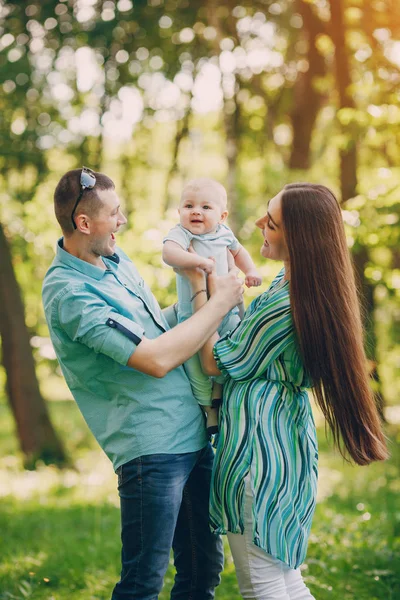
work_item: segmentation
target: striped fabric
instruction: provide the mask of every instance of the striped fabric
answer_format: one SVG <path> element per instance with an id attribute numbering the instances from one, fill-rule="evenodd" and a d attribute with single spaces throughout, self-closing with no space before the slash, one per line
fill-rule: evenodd
<path id="1" fill-rule="evenodd" d="M 310 385 L 297 349 L 290 308 L 289 285 L 282 270 L 275 279 L 270 288 L 251 303 L 241 324 L 232 332 L 218 341 L 214 348 L 214 354 L 219 368 L 226 377 L 223 406 L 220 415 L 220 433 L 216 452 L 210 510 L 212 527 L 216 533 L 243 533 L 244 478 L 249 474 L 253 493 L 253 543 L 294 569 L 304 561 L 316 498 L 318 453 L 315 427 L 306 389 Z"/>

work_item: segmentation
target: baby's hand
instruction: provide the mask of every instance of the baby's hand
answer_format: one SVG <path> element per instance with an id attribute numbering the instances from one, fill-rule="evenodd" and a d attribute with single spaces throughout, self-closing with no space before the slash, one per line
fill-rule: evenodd
<path id="1" fill-rule="evenodd" d="M 256 269 L 254 269 L 247 272 L 245 278 L 245 283 L 247 287 L 257 287 L 261 285 L 262 281 L 262 277 L 261 277 Z"/>
<path id="2" fill-rule="evenodd" d="M 215 267 L 215 263 L 213 259 L 207 258 L 201 258 L 199 262 L 198 267 L 206 273 L 209 274 L 212 272 Z"/>

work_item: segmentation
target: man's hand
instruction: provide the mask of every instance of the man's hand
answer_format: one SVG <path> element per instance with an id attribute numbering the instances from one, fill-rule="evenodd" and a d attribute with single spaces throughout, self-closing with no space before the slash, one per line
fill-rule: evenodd
<path id="1" fill-rule="evenodd" d="M 254 269 L 247 272 L 246 271 L 245 279 L 245 283 L 247 287 L 257 287 L 261 285 L 262 281 L 262 279 L 257 270 Z"/>
<path id="2" fill-rule="evenodd" d="M 243 299 L 243 291 L 244 293 L 243 282 L 238 278 L 239 270 L 236 268 L 232 268 L 227 275 L 221 276 L 217 276 L 214 269 L 208 276 L 207 281 L 208 287 L 208 291 L 210 298 L 214 298 L 228 307 L 225 312 L 227 312 L 240 303 Z"/>
<path id="3" fill-rule="evenodd" d="M 227 275 L 218 277 L 215 273 L 215 268 L 208 276 L 209 288 L 212 295 L 208 300 L 206 293 L 196 293 L 206 291 L 206 275 L 200 268 L 185 268 L 177 271 L 189 279 L 194 297 L 193 302 L 195 314 L 169 331 L 154 339 L 148 339 L 144 337 L 131 356 L 128 362 L 128 366 L 155 377 L 163 377 L 174 368 L 181 364 L 197 352 L 209 347 L 209 359 L 206 364 L 210 374 L 219 374 L 212 352 L 212 347 L 218 337 L 216 333 L 218 327 L 227 313 L 242 301 L 243 293 L 243 283 L 238 277 L 238 269 L 232 269 Z"/>

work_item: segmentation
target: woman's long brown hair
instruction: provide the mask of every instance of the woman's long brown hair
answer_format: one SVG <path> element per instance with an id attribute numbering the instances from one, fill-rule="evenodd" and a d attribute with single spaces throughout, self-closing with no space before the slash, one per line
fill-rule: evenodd
<path id="1" fill-rule="evenodd" d="M 333 434 L 334 442 L 345 457 L 343 443 L 350 457 L 361 466 L 373 461 L 386 459 L 388 455 L 378 412 L 369 381 L 367 362 L 364 350 L 361 315 L 351 258 L 347 247 L 340 207 L 333 193 L 326 186 L 303 183 L 285 185 L 282 195 L 282 217 L 284 233 L 289 252 L 291 305 L 294 323 L 305 368 L 313 383 L 315 397 Z"/>

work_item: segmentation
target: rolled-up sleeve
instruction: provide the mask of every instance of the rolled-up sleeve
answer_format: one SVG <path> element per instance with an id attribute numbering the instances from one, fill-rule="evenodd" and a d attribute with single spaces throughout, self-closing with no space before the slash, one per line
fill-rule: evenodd
<path id="1" fill-rule="evenodd" d="M 235 330 L 230 334 L 220 339 L 214 346 L 214 355 L 218 368 L 224 375 L 236 380 L 245 381 L 263 377 L 267 369 L 289 345 L 295 341 L 290 305 L 289 295 L 282 296 L 278 295 L 258 304 L 256 310 L 249 312 Z"/>
<path id="2" fill-rule="evenodd" d="M 71 289 L 61 297 L 56 307 L 59 327 L 71 340 L 85 345 L 97 353 L 101 353 L 106 355 L 122 365 L 126 365 L 130 357 L 140 342 L 144 334 L 143 327 L 131 319 L 122 315 L 114 308 L 99 297 L 84 288 Z"/>

